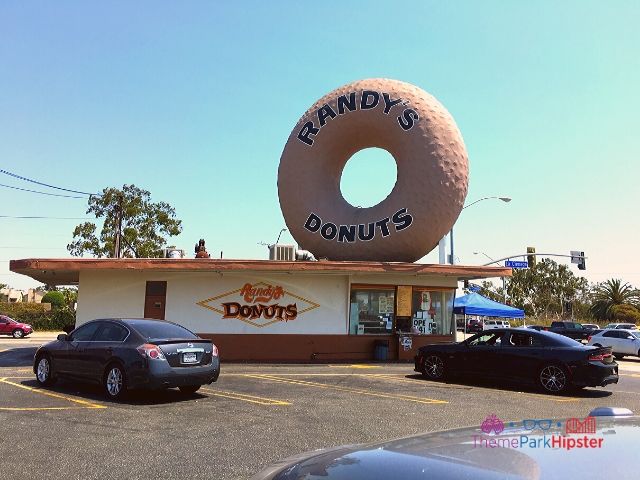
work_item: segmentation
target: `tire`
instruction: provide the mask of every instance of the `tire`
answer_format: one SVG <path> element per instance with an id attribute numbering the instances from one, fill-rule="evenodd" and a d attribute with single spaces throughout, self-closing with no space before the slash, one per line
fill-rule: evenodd
<path id="1" fill-rule="evenodd" d="M 53 373 L 52 363 L 49 355 L 44 354 L 44 355 L 39 356 L 36 362 L 36 380 L 40 386 L 49 386 L 55 383 L 56 379 Z"/>
<path id="2" fill-rule="evenodd" d="M 441 355 L 437 354 L 429 354 L 423 359 L 422 371 L 423 375 L 430 380 L 441 380 L 445 378 L 445 364 L 444 360 Z"/>
<path id="3" fill-rule="evenodd" d="M 540 369 L 538 374 L 537 381 L 538 385 L 547 393 L 556 394 L 565 393 L 570 387 L 570 382 L 567 371 L 561 366 L 557 364 L 547 364 Z"/>
<path id="4" fill-rule="evenodd" d="M 199 390 L 201 386 L 199 385 L 191 385 L 187 386 L 180 386 L 179 388 L 180 392 L 186 395 L 191 395 L 195 393 Z"/>
<path id="5" fill-rule="evenodd" d="M 124 369 L 120 363 L 111 363 L 106 369 L 103 378 L 103 389 L 108 398 L 115 400 L 123 398 L 126 392 L 126 378 Z"/>
<path id="6" fill-rule="evenodd" d="M 19 329 L 15 329 L 12 333 L 13 338 L 19 339 L 24 337 L 24 333 L 23 330 Z"/>

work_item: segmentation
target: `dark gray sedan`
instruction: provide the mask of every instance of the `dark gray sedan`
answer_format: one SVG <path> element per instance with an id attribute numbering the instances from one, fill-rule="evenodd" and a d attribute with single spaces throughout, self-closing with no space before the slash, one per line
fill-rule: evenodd
<path id="1" fill-rule="evenodd" d="M 183 392 L 189 394 L 195 393 L 203 384 L 209 384 L 216 381 L 221 371 L 217 347 L 209 340 L 203 339 L 180 325 L 166 321 L 143 319 L 101 319 L 85 323 L 68 334 L 60 334 L 56 341 L 45 344 L 36 351 L 33 369 L 38 383 L 44 386 L 52 384 L 59 378 L 100 383 L 109 398 L 119 398 L 129 389 L 157 389 L 177 387 Z"/>

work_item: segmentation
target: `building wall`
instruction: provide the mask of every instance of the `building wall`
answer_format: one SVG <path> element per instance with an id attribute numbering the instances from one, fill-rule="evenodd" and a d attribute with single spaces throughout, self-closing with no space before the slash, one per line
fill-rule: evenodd
<path id="1" fill-rule="evenodd" d="M 290 275 L 228 274 L 180 272 L 171 273 L 135 271 L 83 272 L 80 276 L 77 323 L 79 325 L 95 318 L 114 317 L 143 317 L 146 281 L 153 280 L 167 281 L 167 293 L 165 319 L 179 323 L 198 333 L 251 334 L 346 334 L 348 326 L 348 277 L 344 275 Z M 264 314 L 257 318 L 223 318 L 224 308 L 222 304 L 231 302 L 246 305 L 283 306 L 296 305 L 297 313 L 296 318 L 279 321 L 275 318 L 267 319 Z M 282 287 L 283 295 L 266 301 L 248 301 L 240 294 L 243 287 L 248 284 L 255 288 Z"/>

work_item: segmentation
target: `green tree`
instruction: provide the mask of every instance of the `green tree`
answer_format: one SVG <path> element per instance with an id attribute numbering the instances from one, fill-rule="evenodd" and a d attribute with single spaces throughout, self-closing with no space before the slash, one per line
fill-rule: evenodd
<path id="1" fill-rule="evenodd" d="M 49 291 L 42 297 L 41 303 L 50 303 L 53 309 L 63 308 L 66 304 L 64 294 L 59 291 Z"/>
<path id="2" fill-rule="evenodd" d="M 593 291 L 591 310 L 594 317 L 599 320 L 611 320 L 615 318 L 616 307 L 627 305 L 633 306 L 637 305 L 640 298 L 640 292 L 629 284 L 619 279 L 611 279 L 596 285 Z"/>
<path id="3" fill-rule="evenodd" d="M 524 309 L 527 315 L 535 317 L 556 318 L 567 316 L 569 312 L 565 309 L 566 302 L 571 303 L 574 313 L 586 310 L 584 306 L 588 304 L 589 284 L 585 278 L 575 276 L 567 265 L 560 264 L 550 259 L 543 259 L 530 268 L 514 270 L 513 275 L 507 282 L 507 293 L 512 305 L 518 308 Z"/>
<path id="4" fill-rule="evenodd" d="M 113 256 L 119 215 L 121 215 L 122 232 L 121 241 L 121 256 L 131 258 L 149 258 L 160 257 L 168 237 L 177 236 L 182 230 L 181 221 L 176 218 L 175 209 L 165 202 L 152 203 L 150 192 L 139 188 L 134 185 L 124 185 L 122 189 L 112 188 L 105 188 L 101 195 L 89 197 L 87 213 L 95 215 L 96 219 L 103 219 L 102 227 L 98 236 L 96 223 L 85 222 L 75 227 L 73 234 L 73 242 L 67 245 L 68 251 L 75 256 L 92 255 L 99 258 Z"/>

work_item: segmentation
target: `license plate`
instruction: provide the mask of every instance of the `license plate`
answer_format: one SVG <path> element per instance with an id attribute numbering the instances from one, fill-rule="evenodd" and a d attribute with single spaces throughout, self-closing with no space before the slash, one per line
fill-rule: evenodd
<path id="1" fill-rule="evenodd" d="M 197 361 L 197 357 L 196 353 L 184 353 L 183 356 L 183 363 L 196 363 Z"/>

